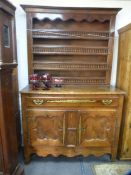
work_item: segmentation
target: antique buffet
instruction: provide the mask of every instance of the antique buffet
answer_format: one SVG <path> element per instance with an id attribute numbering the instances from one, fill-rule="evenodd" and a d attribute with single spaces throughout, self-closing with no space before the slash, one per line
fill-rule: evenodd
<path id="1" fill-rule="evenodd" d="M 64 155 L 70 157 L 78 155 L 86 156 L 91 155 L 99 156 L 105 154 L 110 154 L 113 161 L 116 158 L 121 122 L 124 92 L 110 85 L 112 65 L 114 34 L 114 28 L 116 15 L 120 9 L 112 8 L 73 8 L 49 7 L 22 5 L 23 9 L 26 11 L 27 23 L 28 60 L 28 75 L 37 75 L 42 76 L 48 73 L 55 79 L 62 80 L 62 87 L 57 87 L 52 83 L 51 87 L 47 90 L 40 87 L 33 89 L 30 84 L 21 91 L 22 103 L 22 113 L 24 137 L 24 152 L 25 162 L 29 162 L 31 154 L 35 153 L 40 156 L 46 156 L 50 154 L 54 156 Z"/>

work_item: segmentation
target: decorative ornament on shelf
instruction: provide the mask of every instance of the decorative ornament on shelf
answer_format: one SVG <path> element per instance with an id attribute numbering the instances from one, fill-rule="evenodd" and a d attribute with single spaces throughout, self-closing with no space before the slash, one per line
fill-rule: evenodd
<path id="1" fill-rule="evenodd" d="M 40 78 L 44 85 L 44 90 L 49 90 L 51 88 L 52 82 L 52 77 L 49 73 L 45 73 L 45 74 L 40 77 L 42 78 Z"/>
<path id="2" fill-rule="evenodd" d="M 53 78 L 53 83 L 55 86 L 56 87 L 61 87 L 62 85 L 63 79 L 61 78 Z"/>
<path id="3" fill-rule="evenodd" d="M 39 87 L 39 78 L 38 74 L 31 74 L 29 77 L 29 81 L 31 85 L 32 83 L 32 90 L 37 90 Z"/>
<path id="4" fill-rule="evenodd" d="M 49 73 L 46 73 L 42 75 L 35 74 L 31 74 L 29 77 L 29 81 L 31 85 L 32 90 L 39 90 L 37 89 L 49 90 L 53 84 L 55 87 L 61 87 L 63 82 L 63 79 L 61 78 L 52 77 Z"/>

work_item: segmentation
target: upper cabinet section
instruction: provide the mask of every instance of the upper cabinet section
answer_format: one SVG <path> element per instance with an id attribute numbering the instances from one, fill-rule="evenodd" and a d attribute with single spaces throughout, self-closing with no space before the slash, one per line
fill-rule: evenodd
<path id="1" fill-rule="evenodd" d="M 40 74 L 49 73 L 54 77 L 63 79 L 64 84 L 69 85 L 106 85 L 106 86 L 110 85 L 110 81 L 112 64 L 114 33 L 115 18 L 117 13 L 120 9 L 112 8 L 75 8 L 53 7 L 31 6 L 22 5 L 27 14 L 27 26 L 28 48 L 28 69 L 29 74 L 36 73 Z"/>
<path id="2" fill-rule="evenodd" d="M 15 7 L 7 1 L 1 0 L 0 1 L 0 66 L 2 66 L 6 64 L 11 64 L 16 63 L 16 57 L 15 40 L 15 27 L 14 29 L 15 23 L 15 17 L 14 19 L 15 13 Z"/>

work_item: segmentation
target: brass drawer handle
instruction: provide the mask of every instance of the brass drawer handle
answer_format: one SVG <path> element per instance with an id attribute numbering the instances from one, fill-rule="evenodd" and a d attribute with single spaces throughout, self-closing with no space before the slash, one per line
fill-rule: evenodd
<path id="1" fill-rule="evenodd" d="M 103 102 L 102 103 L 105 105 L 110 105 L 113 101 L 110 99 L 105 99 L 101 101 Z"/>
<path id="2" fill-rule="evenodd" d="M 45 101 L 42 99 L 43 100 L 38 99 L 34 99 L 33 102 L 34 104 L 39 105 L 40 105 L 46 102 L 53 103 L 94 103 L 97 101 L 95 100 L 49 100 Z M 102 100 L 102 103 L 105 105 L 109 105 L 113 102 L 112 101 L 111 99 L 106 99 Z"/>
<path id="3" fill-rule="evenodd" d="M 52 103 L 95 103 L 97 101 L 95 100 L 47 100 L 47 102 Z"/>
<path id="4" fill-rule="evenodd" d="M 95 100 L 46 100 L 34 99 L 33 102 L 34 104 L 39 105 L 43 104 L 44 103 L 94 103 L 97 101 Z"/>
<path id="5" fill-rule="evenodd" d="M 33 102 L 34 104 L 39 105 L 43 104 L 44 102 L 44 100 L 36 99 L 34 99 Z"/>

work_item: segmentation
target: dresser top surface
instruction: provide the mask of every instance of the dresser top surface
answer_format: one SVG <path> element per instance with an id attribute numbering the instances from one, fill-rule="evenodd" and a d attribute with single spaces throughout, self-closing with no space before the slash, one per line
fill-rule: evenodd
<path id="1" fill-rule="evenodd" d="M 53 87 L 49 90 L 41 90 L 43 89 L 37 90 L 32 90 L 29 85 L 27 86 L 23 89 L 21 91 L 22 94 L 43 94 L 41 95 L 48 94 L 125 94 L 125 92 L 119 89 L 112 86 L 108 87 L 100 86 L 102 87 L 97 87 L 81 86 L 63 86 L 59 88 L 57 87 Z"/>

